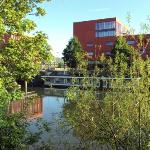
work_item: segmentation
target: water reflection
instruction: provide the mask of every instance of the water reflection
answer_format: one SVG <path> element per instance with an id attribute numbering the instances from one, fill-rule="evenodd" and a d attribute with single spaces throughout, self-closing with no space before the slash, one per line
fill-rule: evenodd
<path id="1" fill-rule="evenodd" d="M 27 118 L 30 119 L 42 117 L 43 109 L 43 102 L 41 97 L 36 97 L 31 101 L 28 100 L 30 99 L 26 99 L 15 101 L 13 101 L 10 103 L 9 110 L 10 113 L 15 113 L 25 111 L 27 114 Z"/>
<path id="2" fill-rule="evenodd" d="M 67 103 L 66 104 L 65 98 L 66 90 L 62 89 L 46 88 L 45 88 L 40 90 L 38 89 L 33 89 L 36 90 L 41 96 L 43 105 L 41 106 L 43 107 L 42 110 L 43 110 L 42 119 L 47 122 L 50 126 L 51 129 L 50 132 L 44 132 L 41 139 L 45 142 L 48 143 L 52 143 L 49 145 L 52 145 L 54 150 L 55 149 L 63 150 L 66 149 L 81 149 L 83 148 L 92 149 L 94 148 L 95 150 L 100 148 L 103 149 L 105 147 L 94 144 L 91 148 L 91 146 L 88 142 L 82 141 L 83 139 L 80 133 L 81 130 L 77 130 L 77 128 L 73 128 L 70 124 L 68 120 L 68 119 L 72 119 L 71 116 L 75 111 L 74 105 L 72 107 L 71 104 Z M 31 123 L 30 130 L 33 132 L 38 131 L 38 130 L 35 124 L 37 123 L 37 119 L 33 119 Z M 66 118 L 66 116 L 69 112 L 69 114 Z M 83 123 L 85 126 L 85 121 Z"/>
<path id="3" fill-rule="evenodd" d="M 42 120 L 39 121 L 38 119 L 34 119 L 30 121 L 30 125 L 29 127 L 30 131 L 34 133 L 38 131 L 37 123 L 41 128 L 43 121 L 46 122 L 47 122 L 50 127 L 50 132 L 46 132 L 42 133 L 40 141 L 37 143 L 36 147 L 39 147 L 42 140 L 43 141 L 46 143 L 50 143 L 51 146 L 53 146 L 53 149 L 57 149 L 61 150 L 65 149 L 71 145 L 75 145 L 79 142 L 76 137 L 73 136 L 73 132 L 72 131 L 67 124 L 64 124 L 65 120 L 62 114 L 65 101 L 65 97 L 64 96 L 66 92 L 66 90 L 62 89 L 46 88 L 42 88 L 44 89 L 30 89 L 37 91 L 40 96 L 41 96 L 42 102 L 42 111 L 43 109 L 42 116 Z M 31 146 L 30 149 L 36 149 L 34 144 L 34 146 Z"/>
<path id="4" fill-rule="evenodd" d="M 66 93 L 66 89 L 62 89 L 48 88 L 44 88 L 44 95 L 47 96 L 51 96 L 64 97 Z"/>
<path id="5" fill-rule="evenodd" d="M 13 113 L 19 112 L 25 109 L 26 107 L 28 114 L 28 118 L 30 122 L 29 130 L 34 133 L 38 132 L 39 128 L 37 127 L 37 123 L 41 128 L 43 121 L 39 120 L 38 121 L 39 118 L 45 121 L 43 123 L 47 122 L 51 129 L 50 132 L 43 132 L 39 141 L 36 145 L 31 145 L 29 149 L 37 149 L 34 147 L 38 147 L 37 148 L 41 145 L 41 141 L 43 141 L 53 146 L 53 149 L 57 149 L 61 150 L 68 149 L 77 149 L 86 148 L 90 149 L 95 148 L 93 149 L 98 149 L 101 147 L 95 144 L 91 146 L 93 147 L 87 147 L 85 146 L 89 146 L 88 143 L 83 142 L 82 139 L 83 139 L 80 128 L 73 128 L 68 123 L 73 115 L 76 111 L 75 109 L 75 105 L 72 105 L 68 103 L 66 103 L 65 98 L 66 90 L 62 89 L 46 88 L 41 89 L 37 88 L 39 89 L 31 89 L 33 92 L 33 90 L 37 92 L 39 96 L 34 99 L 33 100 L 27 108 L 27 101 L 24 100 L 20 101 L 12 102 L 10 106 L 10 112 Z M 84 119 L 83 124 L 86 125 L 86 121 Z M 77 110 L 78 112 L 79 114 L 79 110 Z M 101 149 L 103 149 L 102 146 Z"/>

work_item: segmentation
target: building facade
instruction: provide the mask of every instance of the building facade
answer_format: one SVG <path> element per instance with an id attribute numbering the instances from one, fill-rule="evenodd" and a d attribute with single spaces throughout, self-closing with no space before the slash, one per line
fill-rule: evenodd
<path id="1" fill-rule="evenodd" d="M 106 55 L 111 55 L 112 48 L 114 47 L 115 42 L 117 38 L 117 36 L 124 35 L 122 36 L 128 35 L 127 37 L 127 43 L 136 47 L 137 41 L 136 42 L 135 37 L 137 40 L 138 36 L 139 35 L 134 36 L 134 37 L 127 34 L 129 34 L 129 31 L 127 26 L 126 26 L 120 21 L 115 17 L 113 18 L 99 19 L 95 20 L 79 22 L 75 22 L 73 25 L 73 34 L 76 38 L 77 37 L 81 44 L 83 49 L 87 52 L 89 60 L 93 61 L 97 60 L 98 56 L 99 56 L 103 53 Z M 143 48 L 145 51 L 143 51 L 143 56 L 144 54 L 144 53 L 149 55 L 150 47 L 150 45 L 147 45 L 146 50 Z M 150 35 L 145 35 L 146 40 L 147 39 L 150 38 Z"/>

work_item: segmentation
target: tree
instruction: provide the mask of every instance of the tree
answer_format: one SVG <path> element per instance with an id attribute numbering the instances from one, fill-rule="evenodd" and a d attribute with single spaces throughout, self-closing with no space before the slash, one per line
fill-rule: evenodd
<path id="1" fill-rule="evenodd" d="M 79 62 L 80 64 L 83 58 L 84 60 L 84 52 L 80 44 L 80 43 L 76 37 L 72 37 L 74 38 L 71 38 L 68 44 L 64 50 L 63 51 L 63 59 L 64 61 L 67 65 L 68 66 L 72 68 L 76 68 L 79 64 Z"/>
<path id="2" fill-rule="evenodd" d="M 112 51 L 113 56 L 116 57 L 114 56 L 118 53 L 123 53 L 125 56 L 127 58 L 131 56 L 133 52 L 133 47 L 128 45 L 125 37 L 121 36 L 119 36 L 116 41 L 114 47 Z"/>
<path id="3" fill-rule="evenodd" d="M 43 16 L 45 14 L 45 10 L 40 7 L 39 8 L 39 4 L 44 2 L 45 0 L 40 1 L 42 0 L 34 1 L 35 0 L 28 1 L 24 1 L 18 0 L 20 1 L 12 0 L 10 1 L 4 0 L 0 7 L 1 7 L 0 13 L 1 27 L 1 39 L 3 39 L 4 35 L 10 35 L 14 37 L 12 38 L 11 38 L 1 46 L 1 59 L 2 57 L 1 63 L 9 73 L 13 75 L 16 79 L 16 76 L 21 78 L 22 79 L 27 80 L 31 80 L 33 76 L 35 76 L 38 72 L 41 66 L 40 66 L 43 60 L 47 60 L 49 59 L 51 55 L 50 50 L 51 50 L 47 43 L 47 39 L 46 35 L 41 32 L 36 33 L 34 36 L 27 36 L 27 31 L 28 33 L 31 31 L 35 29 L 36 25 L 33 21 L 25 18 L 27 14 L 38 15 L 36 16 L 41 15 Z"/>
<path id="4" fill-rule="evenodd" d="M 131 58 L 132 60 L 132 56 L 135 51 L 135 49 L 131 46 L 127 44 L 126 37 L 121 36 L 120 35 L 117 39 L 113 49 L 112 50 L 112 55 L 114 56 L 112 56 L 114 60 L 117 58 L 117 54 L 119 54 L 119 56 L 123 58 L 119 59 L 121 60 L 128 63 L 128 65 L 130 65 L 130 61 L 132 61 Z"/>
<path id="5" fill-rule="evenodd" d="M 21 79 L 27 81 L 28 81 L 32 80 L 34 76 L 36 76 L 41 68 L 42 62 L 50 60 L 52 55 L 51 56 L 50 50 L 51 50 L 47 42 L 47 38 L 46 35 L 41 32 L 39 32 L 33 37 L 22 35 L 17 36 L 19 37 L 18 40 L 14 39 L 9 39 L 7 43 L 5 44 L 1 54 L 2 54 L 3 58 L 2 64 L 5 66 L 14 77 L 16 79 Z M 27 94 L 27 89 L 26 92 Z"/>
<path id="6" fill-rule="evenodd" d="M 148 149 L 149 137 L 150 129 L 149 125 L 150 121 L 149 89 L 150 82 L 148 78 L 149 74 L 147 74 L 149 69 L 147 65 L 149 66 L 149 61 L 145 62 L 139 58 L 133 62 L 132 66 L 130 69 L 130 80 L 125 80 L 125 76 L 114 76 L 117 78 L 111 82 L 112 88 L 109 92 L 105 92 L 107 93 L 95 91 L 93 87 L 87 86 L 86 90 L 76 87 L 72 87 L 68 90 L 67 94 L 68 100 L 64 107 L 64 115 L 67 119 L 70 125 L 74 127 L 74 134 L 78 136 L 85 145 L 95 143 L 100 143 L 105 145 L 109 149 Z M 136 73 L 138 68 L 141 75 L 139 79 Z M 99 99 L 95 94 L 97 92 L 101 95 Z M 124 72 L 123 70 L 119 72 Z"/>
<path id="7" fill-rule="evenodd" d="M 149 79 L 150 67 L 150 63 L 149 59 L 145 60 L 142 59 L 136 50 L 132 55 L 132 61 L 130 61 L 130 66 L 128 66 L 128 59 L 124 60 L 125 56 L 128 57 L 130 53 L 125 51 L 123 47 L 123 52 L 116 52 L 115 59 L 111 60 L 111 58 L 103 58 L 104 62 L 108 64 L 109 69 L 111 73 L 112 80 L 109 80 L 112 88 L 106 92 L 102 92 L 98 90 L 95 90 L 95 87 L 91 86 L 90 80 L 88 83 L 88 76 L 83 76 L 87 80 L 83 81 L 83 85 L 87 86 L 82 89 L 77 87 L 72 87 L 68 90 L 67 94 L 68 100 L 64 107 L 64 115 L 67 119 L 69 123 L 74 129 L 74 133 L 83 141 L 83 145 L 90 145 L 90 146 L 94 143 L 98 145 L 99 143 L 106 146 L 106 148 L 111 149 L 149 149 L 150 118 L 149 89 L 150 83 Z M 95 93 L 102 95 L 99 97 L 97 97 Z M 118 47 L 116 51 L 120 49 L 120 47 Z M 127 74 L 129 78 L 126 79 Z M 126 44 L 125 42 L 122 43 Z"/>
<path id="8" fill-rule="evenodd" d="M 10 114 L 9 109 L 10 103 L 15 100 L 23 99 L 23 95 L 15 81 L 19 78 L 26 80 L 31 80 L 34 76 L 38 74 L 42 61 L 49 60 L 51 59 L 51 54 L 50 49 L 47 42 L 47 36 L 41 32 L 37 32 L 35 35 L 29 36 L 29 33 L 36 28 L 36 24 L 31 20 L 27 19 L 27 15 L 43 16 L 45 14 L 45 10 L 39 6 L 41 4 L 49 0 L 32 0 L 28 1 L 24 0 L 3 0 L 0 6 L 0 66 L 0 149 L 9 149 L 10 147 L 13 149 L 21 149 L 25 147 L 26 129 L 26 124 L 25 111 L 23 114 L 22 112 L 15 114 Z M 9 36 L 10 38 L 5 40 L 4 37 Z"/>

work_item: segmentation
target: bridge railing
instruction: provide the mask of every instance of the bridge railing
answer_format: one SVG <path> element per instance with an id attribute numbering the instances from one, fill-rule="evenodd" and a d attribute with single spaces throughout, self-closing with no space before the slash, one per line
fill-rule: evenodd
<path id="1" fill-rule="evenodd" d="M 97 88 L 112 88 L 112 81 L 115 80 L 121 79 L 121 82 L 123 82 L 123 80 L 124 80 L 128 81 L 132 79 L 130 78 L 126 78 L 122 79 L 123 78 L 118 78 L 102 77 L 82 77 L 78 76 L 80 77 L 66 76 L 42 76 L 42 77 L 44 80 L 44 85 L 49 86 L 57 86 L 55 85 L 60 86 L 91 86 Z"/>

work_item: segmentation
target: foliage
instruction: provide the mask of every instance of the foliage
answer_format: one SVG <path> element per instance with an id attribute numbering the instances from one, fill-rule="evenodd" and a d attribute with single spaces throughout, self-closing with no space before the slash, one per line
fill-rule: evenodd
<path id="1" fill-rule="evenodd" d="M 72 68 L 76 68 L 79 63 L 86 57 L 83 56 L 85 56 L 84 52 L 80 44 L 80 43 L 76 37 L 72 37 L 74 38 L 71 38 L 68 44 L 64 50 L 63 51 L 63 59 L 64 61 L 67 65 L 68 66 Z"/>
<path id="2" fill-rule="evenodd" d="M 132 46 L 128 45 L 125 37 L 121 36 L 120 35 L 117 39 L 113 49 L 112 50 L 112 54 L 114 59 L 118 59 L 116 57 L 118 53 L 121 58 L 120 60 L 128 63 L 128 67 L 130 64 L 130 63 L 132 60 L 131 61 L 134 51 L 135 53 L 135 50 Z"/>
<path id="3" fill-rule="evenodd" d="M 54 59 L 54 63 L 57 62 L 57 67 L 60 68 L 64 68 L 64 62 L 62 58 L 57 57 Z"/>
<path id="4" fill-rule="evenodd" d="M 150 123 L 150 97 L 149 93 L 150 79 L 149 81 L 150 73 L 150 63 L 149 59 L 143 60 L 137 52 L 132 53 L 132 61 L 130 61 L 130 67 L 127 61 L 123 59 L 131 55 L 131 53 L 127 51 L 123 48 L 121 52 L 115 52 L 115 59 L 108 59 L 103 56 L 101 61 L 105 63 L 110 72 L 106 74 L 116 79 L 109 80 L 109 84 L 111 85 L 111 89 L 106 92 L 97 90 L 95 90 L 95 87 L 89 86 L 90 82 L 87 83 L 87 87 L 82 89 L 75 87 L 70 88 L 67 93 L 68 103 L 64 107 L 64 115 L 70 124 L 70 125 L 74 127 L 74 133 L 83 141 L 90 144 L 95 143 L 105 145 L 105 149 L 149 149 L 149 145 Z M 118 47 L 116 51 L 118 51 L 122 48 Z M 101 96 L 100 98 L 95 95 L 100 94 Z M 106 71 L 103 68 L 99 71 Z M 86 74 L 85 78 L 89 78 Z M 123 45 L 125 44 L 123 41 Z"/>
<path id="5" fill-rule="evenodd" d="M 132 53 L 132 47 L 127 44 L 126 39 L 125 37 L 121 36 L 119 36 L 116 41 L 116 42 L 112 51 L 112 53 L 114 56 L 118 53 L 122 53 L 127 57 L 129 57 Z"/>
<path id="6" fill-rule="evenodd" d="M 29 1 L 23 0 L 3 0 L 0 5 L 0 65 L 0 149 L 20 149 L 25 148 L 26 127 L 27 126 L 25 117 L 26 111 L 24 113 L 20 112 L 19 113 L 11 114 L 9 110 L 12 101 L 23 99 L 23 95 L 15 81 L 19 78 L 26 80 L 30 80 L 36 75 L 37 75 L 43 61 L 47 61 L 51 59 L 51 50 L 47 42 L 47 37 L 44 33 L 40 32 L 35 33 L 32 37 L 28 34 L 36 28 L 36 24 L 31 20 L 27 19 L 27 16 L 32 14 L 37 16 L 41 15 L 42 17 L 45 13 L 45 10 L 39 5 L 49 0 L 27 0 Z"/>
<path id="7" fill-rule="evenodd" d="M 1 54 L 3 58 L 2 63 L 8 71 L 12 74 L 15 79 L 20 78 L 26 80 L 31 80 L 34 76 L 38 74 L 39 70 L 41 69 L 41 65 L 43 61 L 47 61 L 51 58 L 51 54 L 49 53 L 50 49 L 49 45 L 47 43 L 46 37 L 43 33 L 39 32 L 38 34 L 33 37 L 25 36 L 20 37 L 19 40 L 11 39 L 5 44 L 5 46 L 2 51 Z"/>

